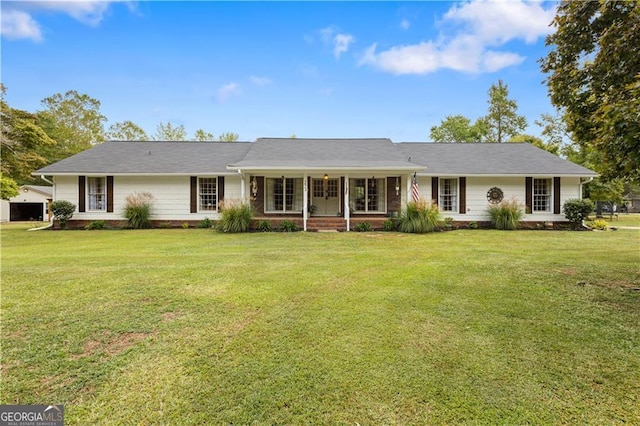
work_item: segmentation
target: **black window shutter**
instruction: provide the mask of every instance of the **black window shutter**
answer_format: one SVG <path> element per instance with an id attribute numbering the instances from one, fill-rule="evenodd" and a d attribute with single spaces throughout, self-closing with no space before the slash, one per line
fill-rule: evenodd
<path id="1" fill-rule="evenodd" d="M 219 204 L 223 201 L 225 194 L 224 189 L 225 191 L 225 185 L 224 187 L 225 179 L 222 175 L 217 178 L 217 186 L 216 191 L 217 189 L 218 203 L 218 207 L 219 209 Z"/>
<path id="2" fill-rule="evenodd" d="M 432 177 L 431 184 L 431 194 L 432 203 L 437 204 L 439 203 L 438 197 L 438 193 L 439 187 L 438 189 L 439 183 L 439 178 L 437 177 Z"/>
<path id="3" fill-rule="evenodd" d="M 85 212 L 86 210 L 86 202 L 85 204 L 86 196 L 86 176 L 78 176 L 78 212 Z"/>
<path id="4" fill-rule="evenodd" d="M 112 176 L 108 176 L 106 177 L 107 189 L 107 212 L 111 212 L 110 213 L 114 211 L 114 193 L 113 195 L 114 187 L 114 177 Z"/>
<path id="5" fill-rule="evenodd" d="M 532 213 L 532 209 L 533 187 L 533 178 L 531 177 L 526 177 L 525 180 L 525 201 L 526 211 L 527 215 Z"/>
<path id="6" fill-rule="evenodd" d="M 197 177 L 195 176 L 191 176 L 190 179 L 190 212 L 193 213 L 197 213 Z"/>
<path id="7" fill-rule="evenodd" d="M 559 177 L 554 177 L 553 180 L 554 203 L 554 214 L 560 214 L 561 212 L 561 197 L 561 178 Z"/>
<path id="8" fill-rule="evenodd" d="M 462 214 L 466 214 L 466 177 L 460 177 L 459 180 L 459 213 Z"/>

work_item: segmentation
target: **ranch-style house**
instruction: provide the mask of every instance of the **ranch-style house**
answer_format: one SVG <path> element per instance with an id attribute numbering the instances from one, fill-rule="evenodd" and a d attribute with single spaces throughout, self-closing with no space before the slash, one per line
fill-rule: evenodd
<path id="1" fill-rule="evenodd" d="M 441 215 L 461 224 L 488 221 L 487 209 L 490 204 L 514 199 L 521 203 L 526 212 L 523 222 L 532 226 L 548 226 L 566 221 L 561 207 L 567 199 L 581 198 L 583 184 L 598 174 L 529 144 L 521 143 L 394 143 L 387 138 L 345 139 L 258 138 L 255 142 L 106 142 L 34 172 L 53 182 L 53 200 L 67 200 L 78 206 L 68 227 L 80 227 L 92 221 L 122 222 L 126 196 L 147 191 L 153 196 L 152 219 L 155 224 L 195 224 L 204 219 L 217 220 L 223 201 L 246 200 L 254 207 L 256 220 L 267 220 L 276 225 L 287 218 L 305 230 L 353 230 L 358 223 L 367 222 L 376 228 L 390 217 L 394 217 L 416 196 L 438 205 Z"/>

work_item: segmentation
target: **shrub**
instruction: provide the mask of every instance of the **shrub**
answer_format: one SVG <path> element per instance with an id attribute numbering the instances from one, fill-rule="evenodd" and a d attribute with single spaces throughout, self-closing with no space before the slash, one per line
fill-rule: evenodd
<path id="1" fill-rule="evenodd" d="M 517 228 L 519 222 L 524 215 L 524 211 L 521 205 L 517 201 L 515 198 L 510 201 L 503 201 L 498 204 L 493 204 L 489 206 L 488 211 L 492 224 L 496 229 L 503 230 L 513 230 Z"/>
<path id="2" fill-rule="evenodd" d="M 209 228 L 213 227 L 214 223 L 208 218 L 204 218 L 204 219 L 200 221 L 197 225 L 197 228 Z"/>
<path id="3" fill-rule="evenodd" d="M 124 215 L 128 222 L 128 227 L 134 229 L 142 229 L 151 227 L 151 222 L 150 220 L 152 203 L 154 198 L 153 195 L 147 192 L 129 194 L 125 199 Z"/>
<path id="4" fill-rule="evenodd" d="M 596 219 L 588 226 L 592 229 L 601 230 L 607 230 L 608 228 L 607 222 L 603 219 Z"/>
<path id="5" fill-rule="evenodd" d="M 470 230 L 471 229 L 478 229 L 478 223 L 475 221 L 471 221 L 473 222 L 470 222 L 468 226 Z"/>
<path id="6" fill-rule="evenodd" d="M 216 225 L 216 230 L 227 233 L 242 233 L 248 231 L 254 214 L 252 207 L 248 203 L 237 200 L 225 200 L 220 205 L 220 211 L 221 215 L 220 219 Z"/>
<path id="7" fill-rule="evenodd" d="M 189 225 L 190 226 L 188 222 L 183 222 L 181 225 L 182 228 L 185 229 L 189 229 Z"/>
<path id="8" fill-rule="evenodd" d="M 397 226 L 399 231 L 407 233 L 422 233 L 433 232 L 436 228 L 438 224 L 439 213 L 437 205 L 432 205 L 423 200 L 415 202 L 409 202 L 406 207 L 399 216 Z"/>
<path id="9" fill-rule="evenodd" d="M 263 220 L 259 222 L 257 229 L 262 232 L 270 232 L 274 229 L 273 228 L 270 222 L 265 220 Z"/>
<path id="10" fill-rule="evenodd" d="M 280 231 L 285 232 L 297 232 L 298 230 L 298 226 L 293 222 L 289 220 L 284 220 L 280 223 L 279 227 Z"/>
<path id="11" fill-rule="evenodd" d="M 371 225 L 367 222 L 361 222 L 356 225 L 356 231 L 359 232 L 368 232 L 372 230 Z"/>
<path id="12" fill-rule="evenodd" d="M 445 217 L 444 220 L 443 219 L 445 229 L 451 230 L 453 227 L 453 222 L 455 220 L 451 217 Z"/>
<path id="13" fill-rule="evenodd" d="M 570 221 L 574 229 L 580 226 L 582 223 L 594 209 L 594 204 L 591 200 L 587 199 L 570 199 L 565 202 L 563 206 L 563 211 L 565 214 L 566 219 Z"/>
<path id="14" fill-rule="evenodd" d="M 394 231 L 396 226 L 394 221 L 391 219 L 387 219 L 383 224 L 383 231 L 388 231 L 386 232 L 393 231 Z"/>
<path id="15" fill-rule="evenodd" d="M 105 229 L 107 226 L 105 221 L 101 220 L 96 220 L 98 221 L 93 221 L 87 225 L 85 227 L 86 230 L 96 230 Z"/>
<path id="16" fill-rule="evenodd" d="M 73 203 L 65 200 L 58 200 L 51 203 L 51 211 L 57 221 L 58 220 L 61 229 L 65 229 L 68 221 L 72 218 L 74 212 L 76 207 Z"/>

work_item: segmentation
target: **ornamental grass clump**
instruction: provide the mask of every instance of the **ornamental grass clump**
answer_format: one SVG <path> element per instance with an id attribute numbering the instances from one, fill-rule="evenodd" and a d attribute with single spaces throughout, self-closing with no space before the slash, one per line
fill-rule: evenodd
<path id="1" fill-rule="evenodd" d="M 143 229 L 151 227 L 151 219 L 150 221 L 152 205 L 154 199 L 153 195 L 147 192 L 142 192 L 140 193 L 129 194 L 125 199 L 124 215 L 128 222 L 128 227 L 134 229 Z"/>
<path id="2" fill-rule="evenodd" d="M 424 200 L 420 200 L 415 202 L 409 202 L 405 210 L 403 210 L 399 216 L 397 223 L 397 228 L 400 232 L 411 233 L 425 233 L 432 232 L 438 227 L 439 213 L 437 205 L 428 203 Z"/>
<path id="3" fill-rule="evenodd" d="M 242 233 L 248 231 L 254 215 L 254 212 L 251 206 L 246 202 L 235 200 L 226 200 L 220 203 L 220 212 L 221 216 L 216 225 L 216 229 L 221 232 L 230 233 Z"/>
<path id="4" fill-rule="evenodd" d="M 515 198 L 510 201 L 503 201 L 498 204 L 491 204 L 487 210 L 491 218 L 491 222 L 495 229 L 504 230 L 513 230 L 517 228 L 520 221 L 524 215 L 524 211 L 521 205 Z"/>

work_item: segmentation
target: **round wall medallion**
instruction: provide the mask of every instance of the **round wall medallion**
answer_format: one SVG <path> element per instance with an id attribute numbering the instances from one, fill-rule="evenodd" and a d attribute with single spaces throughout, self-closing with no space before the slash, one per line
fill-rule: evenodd
<path id="1" fill-rule="evenodd" d="M 491 204 L 495 204 L 500 203 L 503 199 L 504 195 L 502 190 L 501 189 L 497 187 L 492 187 L 487 193 L 487 199 Z"/>

